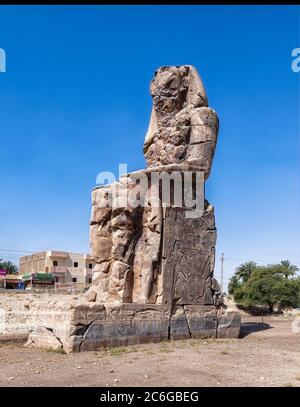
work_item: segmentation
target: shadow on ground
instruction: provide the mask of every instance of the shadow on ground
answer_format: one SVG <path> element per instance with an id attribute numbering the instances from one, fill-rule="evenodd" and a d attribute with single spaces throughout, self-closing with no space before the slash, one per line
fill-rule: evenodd
<path id="1" fill-rule="evenodd" d="M 253 333 L 269 329 L 272 329 L 273 327 L 266 323 L 258 322 L 245 322 L 241 324 L 240 335 L 239 333 L 239 338 L 243 338 Z"/>
<path id="2" fill-rule="evenodd" d="M 264 316 L 273 315 L 277 313 L 275 313 L 270 312 L 270 311 L 267 307 L 261 306 L 246 306 L 242 304 L 236 304 L 236 307 L 240 310 L 244 312 L 249 315 L 254 316 Z"/>

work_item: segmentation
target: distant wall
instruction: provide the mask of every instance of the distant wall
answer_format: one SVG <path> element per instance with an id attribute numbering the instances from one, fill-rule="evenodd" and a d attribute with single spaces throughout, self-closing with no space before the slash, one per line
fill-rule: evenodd
<path id="1" fill-rule="evenodd" d="M 36 253 L 32 255 L 27 256 L 23 256 L 20 258 L 20 262 L 19 269 L 20 274 L 28 273 L 32 273 L 43 272 L 45 271 L 46 253 L 47 252 L 39 252 L 41 253 Z"/>
<path id="2" fill-rule="evenodd" d="M 71 302 L 75 299 L 81 298 L 81 294 L 73 295 L 68 294 L 34 293 L 28 293 L 20 290 L 20 293 L 12 292 L 0 292 L 0 340 L 13 339 L 26 339 L 35 326 L 38 318 L 44 318 L 43 313 L 43 307 L 46 308 L 49 303 L 61 302 L 65 305 Z M 37 304 L 39 305 L 39 311 L 37 315 Z"/>

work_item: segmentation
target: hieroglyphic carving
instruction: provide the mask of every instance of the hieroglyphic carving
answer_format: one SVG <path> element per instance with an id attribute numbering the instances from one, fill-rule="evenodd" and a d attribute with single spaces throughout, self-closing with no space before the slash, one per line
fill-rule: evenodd
<path id="1" fill-rule="evenodd" d="M 165 217 L 163 251 L 163 267 L 164 271 L 163 280 L 164 291 L 163 296 L 163 304 L 167 305 L 178 304 L 213 304 L 213 297 L 212 282 L 214 262 L 214 251 L 216 239 L 216 230 L 214 224 L 214 215 L 212 206 L 208 205 L 200 218 L 186 218 L 184 208 L 167 208 Z"/>

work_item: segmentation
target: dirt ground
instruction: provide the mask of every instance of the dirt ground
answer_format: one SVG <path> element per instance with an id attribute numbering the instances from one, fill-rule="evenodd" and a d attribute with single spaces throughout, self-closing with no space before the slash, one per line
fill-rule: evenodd
<path id="1" fill-rule="evenodd" d="M 189 340 L 132 346 L 127 348 L 116 348 L 94 352 L 85 352 L 78 354 L 62 354 L 25 347 L 20 344 L 0 343 L 0 386 L 143 386 L 290 386 L 300 386 L 300 333 L 296 334 L 292 331 L 292 318 L 276 317 L 265 317 L 264 321 L 268 325 L 262 325 L 259 317 L 243 320 L 241 339 L 197 340 Z"/>

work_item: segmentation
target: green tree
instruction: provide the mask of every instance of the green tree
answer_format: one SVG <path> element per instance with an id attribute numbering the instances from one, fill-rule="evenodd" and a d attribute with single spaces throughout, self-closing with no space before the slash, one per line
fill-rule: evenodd
<path id="1" fill-rule="evenodd" d="M 0 268 L 6 270 L 7 274 L 18 274 L 18 268 L 15 264 L 10 261 L 5 261 L 3 262 L 1 258 L 0 261 Z"/>
<path id="2" fill-rule="evenodd" d="M 252 272 L 251 276 L 243 287 L 243 293 L 242 300 L 246 306 L 255 305 L 267 305 L 269 309 L 272 313 L 277 306 L 279 312 L 284 307 L 290 306 L 295 307 L 298 305 L 299 297 L 299 288 L 296 279 L 287 279 L 283 273 L 278 273 L 278 265 L 261 266 L 257 268 Z"/>
<path id="3" fill-rule="evenodd" d="M 235 302 L 240 303 L 244 303 L 245 291 L 245 284 L 240 284 L 235 290 L 233 296 L 234 294 L 234 298 Z"/>
<path id="4" fill-rule="evenodd" d="M 243 283 L 246 283 L 250 277 L 253 271 L 256 269 L 257 265 L 255 262 L 251 261 L 250 262 L 246 262 L 242 264 L 236 268 L 235 274 L 238 280 L 242 280 Z"/>
<path id="5" fill-rule="evenodd" d="M 292 263 L 288 260 L 282 260 L 279 265 L 278 265 L 284 275 L 286 279 L 295 275 L 299 270 L 299 269 L 296 265 L 290 264 Z"/>
<path id="6" fill-rule="evenodd" d="M 234 295 L 235 291 L 241 286 L 241 283 L 235 273 L 230 279 L 228 286 L 228 292 L 230 295 Z"/>

